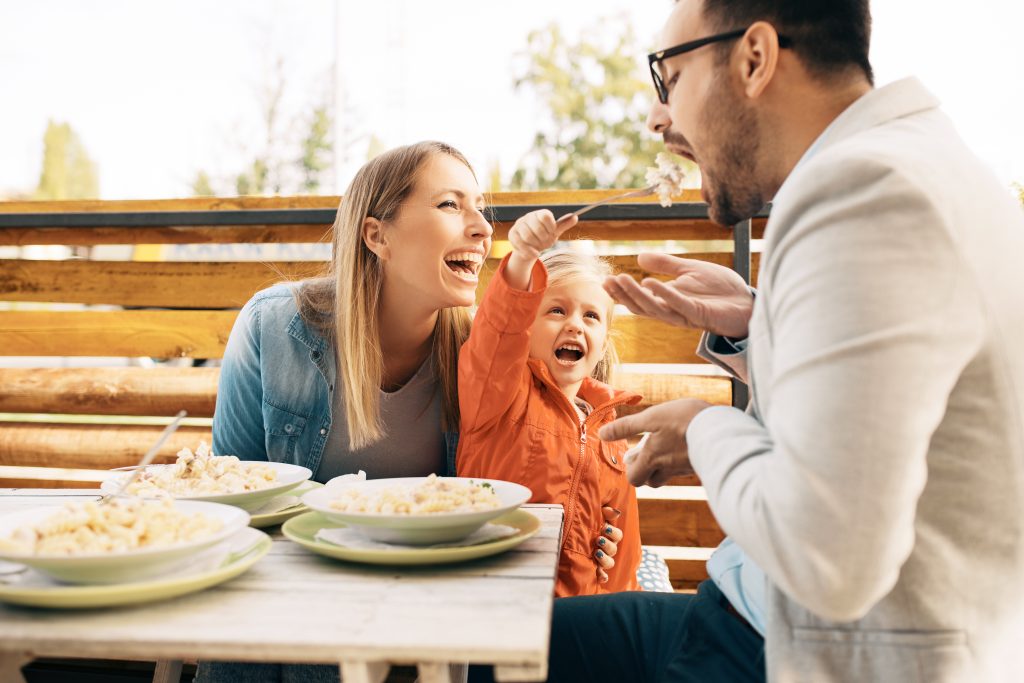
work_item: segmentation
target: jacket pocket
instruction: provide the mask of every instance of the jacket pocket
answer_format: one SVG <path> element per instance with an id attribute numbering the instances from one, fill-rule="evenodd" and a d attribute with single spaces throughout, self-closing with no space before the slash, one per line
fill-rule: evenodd
<path id="1" fill-rule="evenodd" d="M 797 627 L 793 629 L 794 651 L 800 658 L 802 675 L 792 680 L 807 681 L 832 680 L 849 677 L 850 672 L 857 672 L 856 680 L 869 680 L 881 683 L 936 683 L 971 680 L 971 657 L 965 632 L 960 630 L 852 630 Z"/>
<path id="2" fill-rule="evenodd" d="M 298 464 L 297 451 L 299 439 L 305 429 L 307 418 L 283 409 L 264 401 L 262 407 L 268 460 L 276 462 L 283 462 Z"/>

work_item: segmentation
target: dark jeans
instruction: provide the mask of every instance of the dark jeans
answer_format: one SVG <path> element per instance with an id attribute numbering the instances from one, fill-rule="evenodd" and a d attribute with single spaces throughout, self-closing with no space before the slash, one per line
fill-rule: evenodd
<path id="1" fill-rule="evenodd" d="M 619 683 L 629 681 L 688 683 L 761 683 L 765 681 L 764 641 L 754 630 L 726 609 L 726 599 L 712 581 L 707 580 L 700 584 L 697 595 L 647 592 L 634 592 L 556 599 L 554 606 L 549 665 L 549 681 L 562 683 L 578 681 Z M 470 667 L 470 682 L 492 681 L 490 667 Z"/>

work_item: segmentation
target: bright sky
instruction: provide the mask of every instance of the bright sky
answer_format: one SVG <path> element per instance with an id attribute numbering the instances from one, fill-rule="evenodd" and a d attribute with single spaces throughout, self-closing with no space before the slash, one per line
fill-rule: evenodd
<path id="1" fill-rule="evenodd" d="M 0 123 L 0 195 L 33 190 L 39 178 L 43 134 L 48 118 L 70 123 L 99 166 L 102 198 L 152 198 L 188 196 L 195 172 L 203 168 L 215 176 L 231 177 L 262 143 L 260 91 L 276 55 L 282 56 L 287 77 L 282 113 L 287 135 L 299 135 L 298 120 L 320 99 L 333 97 L 334 64 L 338 63 L 339 98 L 351 114 L 356 138 L 349 149 L 350 160 L 326 192 L 340 192 L 364 157 L 370 133 L 391 146 L 428 138 L 448 141 L 466 153 L 482 175 L 497 162 L 506 179 L 530 146 L 538 114 L 532 99 L 513 88 L 516 54 L 524 49 L 528 32 L 555 20 L 572 37 L 604 17 L 628 16 L 646 48 L 655 49 L 654 40 L 672 4 L 667 0 L 520 0 L 514 3 L 471 0 L 300 0 L 93 0 L 37 0 L 0 5 L 0 89 L 4 102 Z M 879 85 L 913 73 L 938 95 L 964 137 L 1004 183 L 1024 182 L 1024 46 L 1017 34 L 1024 23 L 1024 4 L 1018 0 L 875 0 L 872 57 Z"/>

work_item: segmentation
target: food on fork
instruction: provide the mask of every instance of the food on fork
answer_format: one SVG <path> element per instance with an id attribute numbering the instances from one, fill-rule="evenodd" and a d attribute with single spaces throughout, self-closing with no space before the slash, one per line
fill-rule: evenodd
<path id="1" fill-rule="evenodd" d="M 177 455 L 177 460 L 173 465 L 156 467 L 142 472 L 138 480 L 130 485 L 126 492 L 133 495 L 177 495 L 182 496 L 242 493 L 266 488 L 276 484 L 277 472 L 271 467 L 263 463 L 242 461 L 234 455 L 214 456 L 205 441 L 201 441 L 195 453 L 184 447 Z"/>
<path id="2" fill-rule="evenodd" d="M 47 555 L 75 555 L 119 552 L 172 546 L 212 536 L 223 527 L 223 521 L 197 513 L 187 513 L 176 509 L 172 500 L 155 501 L 115 498 L 102 505 L 95 501 L 68 504 L 40 522 L 17 528 L 8 538 L 0 538 L 0 548 L 22 554 Z"/>
<path id="3" fill-rule="evenodd" d="M 353 487 L 344 489 L 339 496 L 330 502 L 330 507 L 343 512 L 389 514 L 429 514 L 455 512 L 473 512 L 498 508 L 501 502 L 493 488 L 485 482 L 481 484 L 470 481 L 462 481 L 438 478 L 435 474 L 431 474 L 423 481 L 414 485 L 400 484 L 369 491 L 364 493 Z"/>
<path id="4" fill-rule="evenodd" d="M 645 177 L 647 184 L 655 187 L 655 191 L 658 195 L 661 206 L 668 207 L 672 205 L 671 197 L 679 194 L 683 191 L 685 182 L 687 178 L 687 172 L 673 160 L 667 153 L 661 152 L 656 155 L 656 165 L 647 169 Z"/>

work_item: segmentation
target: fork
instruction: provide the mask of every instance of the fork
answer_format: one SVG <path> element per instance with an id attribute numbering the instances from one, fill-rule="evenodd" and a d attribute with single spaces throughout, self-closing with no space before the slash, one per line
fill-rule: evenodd
<path id="1" fill-rule="evenodd" d="M 158 439 L 135 467 L 131 473 L 122 483 L 116 491 L 103 497 L 98 503 L 104 504 L 121 495 L 138 477 L 144 470 L 148 464 L 152 461 L 163 444 L 177 428 L 181 421 L 187 414 L 185 410 L 182 410 L 177 413 L 172 422 L 168 424 L 160 435 Z"/>
<path id="2" fill-rule="evenodd" d="M 657 185 L 650 185 L 650 186 L 637 190 L 630 191 L 620 194 L 605 198 L 587 205 L 575 211 L 560 217 L 556 222 L 561 222 L 572 216 L 578 217 L 591 210 L 597 207 L 627 198 L 636 198 L 648 196 L 655 193 L 657 189 Z"/>

